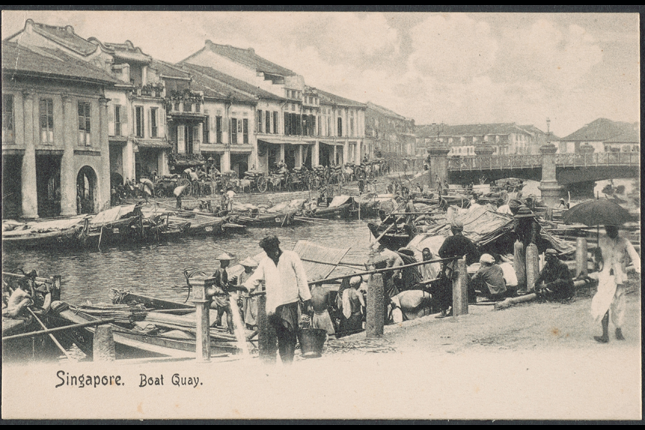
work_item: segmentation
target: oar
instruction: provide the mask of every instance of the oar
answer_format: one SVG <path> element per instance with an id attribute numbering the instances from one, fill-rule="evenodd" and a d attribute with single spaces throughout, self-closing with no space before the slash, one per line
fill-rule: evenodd
<path id="1" fill-rule="evenodd" d="M 387 227 L 385 231 L 383 231 L 377 239 L 376 237 L 376 242 L 379 242 L 382 237 L 393 227 L 396 225 L 396 222 Z"/>
<path id="2" fill-rule="evenodd" d="M 116 318 L 110 319 L 105 319 L 93 321 L 85 323 L 75 324 L 67 326 L 33 332 L 25 333 L 3 337 L 2 339 L 3 341 L 8 340 L 24 338 L 47 334 L 51 336 L 51 333 L 63 331 L 71 329 L 76 329 L 85 327 L 89 326 L 100 325 L 115 322 Z"/>
<path id="3" fill-rule="evenodd" d="M 68 359 L 72 360 L 72 358 L 70 354 L 65 350 L 55 337 L 51 333 L 47 333 L 51 339 L 56 345 L 65 355 Z M 27 307 L 27 309 L 36 320 L 41 326 L 44 330 L 48 330 L 47 328 L 31 309 Z"/>

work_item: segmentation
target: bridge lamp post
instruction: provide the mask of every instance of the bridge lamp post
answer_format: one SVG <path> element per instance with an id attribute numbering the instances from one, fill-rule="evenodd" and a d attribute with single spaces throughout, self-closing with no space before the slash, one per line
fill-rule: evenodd
<path id="1" fill-rule="evenodd" d="M 550 134 L 550 119 L 547 117 L 547 143 L 539 148 L 542 155 L 542 176 L 539 188 L 541 192 L 542 198 L 547 206 L 553 208 L 558 204 L 559 200 L 563 193 L 564 187 L 558 184 L 556 176 L 556 171 L 555 154 L 557 150 L 556 146 L 551 143 Z"/>

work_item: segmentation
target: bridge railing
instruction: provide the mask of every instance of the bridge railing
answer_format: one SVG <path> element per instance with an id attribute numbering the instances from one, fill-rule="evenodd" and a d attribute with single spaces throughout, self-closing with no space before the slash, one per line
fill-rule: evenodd
<path id="1" fill-rule="evenodd" d="M 502 155 L 502 156 L 480 157 L 452 157 L 448 158 L 448 170 L 453 171 L 488 170 L 504 170 L 532 168 L 540 168 L 542 165 L 542 155 Z M 574 153 L 555 154 L 555 162 L 557 167 L 626 166 L 638 166 L 640 162 L 640 153 L 634 152 L 603 152 L 601 153 L 584 154 Z"/>
<path id="2" fill-rule="evenodd" d="M 573 167 L 616 166 L 637 166 L 640 162 L 640 153 L 632 152 L 600 152 L 602 153 L 582 154 L 556 154 L 555 161 L 557 167 Z"/>

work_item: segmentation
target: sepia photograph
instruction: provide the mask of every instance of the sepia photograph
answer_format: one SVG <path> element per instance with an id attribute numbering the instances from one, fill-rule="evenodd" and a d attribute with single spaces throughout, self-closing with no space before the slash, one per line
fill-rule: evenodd
<path id="1" fill-rule="evenodd" d="M 443 420 L 642 421 L 641 244 L 640 15 L 634 11 L 590 13 L 379 11 L 252 11 L 2 10 L 2 420 Z"/>

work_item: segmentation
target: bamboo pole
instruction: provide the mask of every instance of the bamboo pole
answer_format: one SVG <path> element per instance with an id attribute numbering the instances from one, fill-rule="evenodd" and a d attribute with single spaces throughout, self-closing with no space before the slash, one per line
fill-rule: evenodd
<path id="1" fill-rule="evenodd" d="M 331 283 L 331 281 L 341 280 L 346 278 L 350 278 L 356 276 L 368 275 L 403 269 L 428 264 L 439 262 L 451 261 L 460 258 L 458 257 L 449 257 L 451 258 L 439 259 L 435 259 L 413 263 L 401 266 L 394 267 L 381 269 L 377 269 L 361 272 L 330 278 L 320 280 L 312 281 L 307 284 L 312 285 L 326 283 Z"/>
<path id="2" fill-rule="evenodd" d="M 31 337 L 41 335 L 49 334 L 63 331 L 71 329 L 76 329 L 85 327 L 111 323 L 117 320 L 115 318 L 108 319 L 98 320 L 90 322 L 49 329 L 34 332 L 24 333 L 3 337 L 1 341 L 16 339 Z"/>

